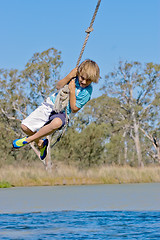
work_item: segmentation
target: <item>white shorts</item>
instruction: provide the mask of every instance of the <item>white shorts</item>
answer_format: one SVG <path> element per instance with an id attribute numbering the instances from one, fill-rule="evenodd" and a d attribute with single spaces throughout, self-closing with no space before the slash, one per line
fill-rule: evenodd
<path id="1" fill-rule="evenodd" d="M 26 118 L 22 121 L 22 125 L 23 124 L 28 127 L 31 131 L 35 132 L 43 126 L 44 126 L 45 123 L 48 122 L 49 118 L 50 115 L 53 110 L 53 106 L 54 106 L 53 102 L 51 101 L 49 97 L 48 97 L 46 101 L 44 102 L 34 111 Z"/>

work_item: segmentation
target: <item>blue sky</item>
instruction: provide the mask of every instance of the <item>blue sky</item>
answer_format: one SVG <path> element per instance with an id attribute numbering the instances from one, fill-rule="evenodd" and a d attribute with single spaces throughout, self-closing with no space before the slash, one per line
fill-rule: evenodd
<path id="1" fill-rule="evenodd" d="M 51 47 L 53 47 L 62 52 L 62 59 L 64 62 L 61 72 L 62 78 L 75 66 L 86 35 L 85 31 L 89 25 L 98 0 L 5 0 L 0 0 L 0 68 L 13 69 L 23 70 L 25 65 L 35 52 L 41 52 Z M 102 0 L 100 7 L 93 26 L 94 30 L 90 35 L 82 60 L 89 58 L 93 59 L 99 64 L 101 71 L 102 83 L 106 74 L 114 69 L 120 60 L 139 61 L 143 63 L 150 62 L 159 63 L 160 57 L 160 0 Z M 99 96 L 98 85 L 94 86 L 94 97 Z"/>

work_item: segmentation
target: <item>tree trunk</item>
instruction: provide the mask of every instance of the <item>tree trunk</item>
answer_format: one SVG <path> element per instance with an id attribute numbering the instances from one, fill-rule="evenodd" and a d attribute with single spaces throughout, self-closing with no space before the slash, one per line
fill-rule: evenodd
<path id="1" fill-rule="evenodd" d="M 134 117 L 133 121 L 134 119 L 134 140 L 137 154 L 138 162 L 138 167 L 143 167 L 144 165 L 142 161 L 142 157 L 141 148 L 139 136 L 139 126 L 136 122 L 136 120 Z"/>
<path id="2" fill-rule="evenodd" d="M 160 162 L 160 140 L 158 140 L 155 136 L 151 136 L 153 135 L 147 133 L 144 129 L 140 128 L 140 129 L 145 135 L 152 143 L 156 151 L 156 154 L 150 154 L 153 159 L 156 160 L 158 159 L 159 164 Z"/>
<path id="3" fill-rule="evenodd" d="M 124 158 L 125 164 L 124 162 L 125 166 L 127 164 L 127 160 L 128 150 L 127 142 L 124 142 Z"/>
<path id="4" fill-rule="evenodd" d="M 157 159 L 160 164 L 160 140 L 158 140 L 154 138 L 153 139 L 153 144 L 155 148 L 157 153 L 156 156 Z"/>
<path id="5" fill-rule="evenodd" d="M 157 149 L 157 153 L 159 164 L 160 162 L 160 139 L 159 142 Z"/>
<path id="6" fill-rule="evenodd" d="M 127 159 L 128 155 L 127 157 L 128 153 L 128 147 L 126 139 L 126 130 L 123 135 L 124 139 L 124 165 L 128 164 L 127 163 Z"/>

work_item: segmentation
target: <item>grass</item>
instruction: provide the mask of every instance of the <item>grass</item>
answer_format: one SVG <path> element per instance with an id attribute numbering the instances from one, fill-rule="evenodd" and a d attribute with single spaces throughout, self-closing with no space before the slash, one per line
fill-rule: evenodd
<path id="1" fill-rule="evenodd" d="M 149 167 L 139 168 L 127 167 L 111 166 L 107 166 L 91 168 L 88 170 L 79 170 L 76 167 L 70 166 L 59 165 L 56 169 L 54 168 L 48 173 L 41 164 L 37 164 L 30 167 L 21 167 L 5 166 L 0 169 L 1 172 L 0 177 L 0 187 L 23 186 L 42 186 L 65 185 L 72 185 L 95 184 L 111 184 L 134 183 L 147 183 L 160 182 L 160 167 Z"/>
<path id="2" fill-rule="evenodd" d="M 0 188 L 9 188 L 13 186 L 9 183 L 5 181 L 1 181 L 3 182 L 0 182 Z"/>

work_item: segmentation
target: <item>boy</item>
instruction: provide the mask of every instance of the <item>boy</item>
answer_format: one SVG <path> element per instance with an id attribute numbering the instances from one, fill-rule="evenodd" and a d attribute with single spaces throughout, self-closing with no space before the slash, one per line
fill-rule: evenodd
<path id="1" fill-rule="evenodd" d="M 50 134 L 64 126 L 66 117 L 65 111 L 57 113 L 53 110 L 56 97 L 56 94 L 53 94 L 33 112 L 25 119 L 22 122 L 21 127 L 24 133 L 25 133 L 29 136 L 24 138 L 13 140 L 13 148 L 19 148 L 31 142 L 35 141 L 38 146 L 40 150 L 40 157 L 42 161 L 46 157 L 47 153 L 48 139 L 40 139 Z M 68 83 L 69 89 L 69 101 L 67 107 L 67 115 L 70 115 L 71 111 L 73 114 L 77 112 L 90 100 L 92 92 L 92 87 L 91 82 L 99 83 L 98 82 L 100 75 L 100 71 L 98 65 L 93 60 L 87 59 L 80 64 L 78 68 L 74 68 L 67 76 L 59 81 L 56 86 L 58 90 L 62 88 Z"/>

